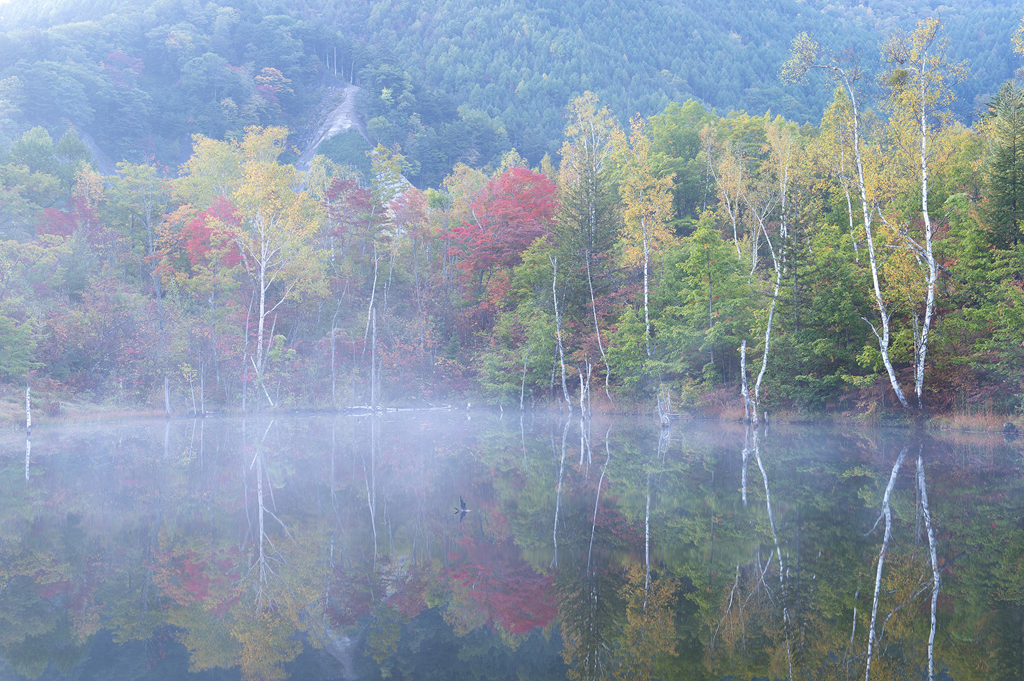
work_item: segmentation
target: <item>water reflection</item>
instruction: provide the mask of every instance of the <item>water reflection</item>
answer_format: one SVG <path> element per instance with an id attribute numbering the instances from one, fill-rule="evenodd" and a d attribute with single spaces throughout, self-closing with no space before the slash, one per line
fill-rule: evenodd
<path id="1" fill-rule="evenodd" d="M 414 413 L 386 417 L 265 419 L 126 423 L 80 430 L 36 428 L 31 442 L 12 432 L 0 447 L 0 677 L 184 678 L 190 673 L 223 678 L 546 678 L 559 679 L 736 678 L 1021 678 L 1024 674 L 1024 539 L 1020 445 L 1001 438 L 915 439 L 904 433 L 864 433 L 773 427 L 771 433 L 725 424 L 647 424 L 590 417 L 560 420 Z M 461 496 L 472 513 L 451 514 Z"/>

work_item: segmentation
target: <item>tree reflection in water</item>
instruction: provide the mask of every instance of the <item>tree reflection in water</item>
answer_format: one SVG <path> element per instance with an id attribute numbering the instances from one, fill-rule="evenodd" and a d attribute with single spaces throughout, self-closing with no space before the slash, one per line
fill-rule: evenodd
<path id="1" fill-rule="evenodd" d="M 771 434 L 730 424 L 661 426 L 586 414 L 578 420 L 551 420 L 526 413 L 516 425 L 481 412 L 470 422 L 456 414 L 132 423 L 85 429 L 33 428 L 29 479 L 25 481 L 27 444 L 20 434 L 0 442 L 0 672 L 10 678 L 94 674 L 132 678 L 231 670 L 245 678 L 573 678 L 1013 679 L 1023 676 L 1024 537 L 1019 444 L 988 436 L 911 440 L 909 434 L 773 427 Z M 475 510 L 461 526 L 448 512 L 462 493 Z"/>

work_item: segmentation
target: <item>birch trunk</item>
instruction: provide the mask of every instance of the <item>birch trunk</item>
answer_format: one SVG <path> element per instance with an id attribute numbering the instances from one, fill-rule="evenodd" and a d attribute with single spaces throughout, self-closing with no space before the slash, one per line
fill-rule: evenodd
<path id="1" fill-rule="evenodd" d="M 925 362 L 934 307 L 935 289 L 938 270 L 934 255 L 932 242 L 933 230 L 928 208 L 928 174 L 927 151 L 928 130 L 927 121 L 926 88 L 927 78 L 921 73 L 920 112 L 921 138 L 920 158 L 921 174 L 921 202 L 925 236 L 925 257 L 928 268 L 927 288 L 924 321 L 915 348 L 915 391 L 919 410 L 924 410 L 923 389 L 925 369 Z M 926 59 L 922 64 L 922 72 L 927 64 Z"/>
<path id="2" fill-rule="evenodd" d="M 754 388 L 753 411 L 753 423 L 756 428 L 759 419 L 758 414 L 760 409 L 759 398 L 759 392 L 766 369 L 769 357 L 770 341 L 775 309 L 781 285 L 781 267 L 770 239 L 762 223 L 761 227 L 770 251 L 776 276 L 776 279 L 765 332 L 764 348 L 760 370 Z"/>
<path id="3" fill-rule="evenodd" d="M 596 303 L 591 275 L 590 256 L 589 250 L 586 254 L 587 272 L 595 330 L 602 359 L 605 366 L 605 392 L 610 403 L 612 400 L 609 389 L 610 373 L 610 369 L 603 346 L 596 309 Z"/>
<path id="4" fill-rule="evenodd" d="M 561 380 L 564 399 L 570 415 L 572 412 L 572 406 L 567 387 L 564 350 L 561 333 L 561 319 L 558 304 L 556 284 L 557 282 L 557 257 L 548 256 L 553 268 L 553 280 L 552 284 L 553 300 L 556 323 L 556 338 L 561 370 Z"/>
<path id="5" fill-rule="evenodd" d="M 888 352 L 890 341 L 890 317 L 882 294 L 879 276 L 879 266 L 877 260 L 872 231 L 873 207 L 868 197 L 863 162 L 860 147 L 859 112 L 856 96 L 851 82 L 845 71 L 837 69 L 850 98 L 852 110 L 853 144 L 858 186 L 861 202 L 875 299 L 878 309 L 881 331 L 869 322 L 879 344 L 879 349 L 892 387 L 899 401 L 906 408 L 910 406 L 899 384 Z"/>

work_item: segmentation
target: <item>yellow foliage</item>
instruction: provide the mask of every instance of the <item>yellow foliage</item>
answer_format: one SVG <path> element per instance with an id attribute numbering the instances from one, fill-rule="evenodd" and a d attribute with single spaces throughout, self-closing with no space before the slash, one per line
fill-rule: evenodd
<path id="1" fill-rule="evenodd" d="M 656 178 L 651 160 L 651 141 L 644 129 L 644 122 L 638 115 L 631 120 L 631 132 L 628 141 L 619 136 L 617 154 L 620 166 L 623 171 L 620 192 L 622 198 L 624 223 L 620 231 L 624 262 L 628 265 L 639 265 L 650 259 L 650 253 L 660 251 L 672 241 L 673 235 L 668 226 L 672 216 L 672 193 L 674 174 Z"/>

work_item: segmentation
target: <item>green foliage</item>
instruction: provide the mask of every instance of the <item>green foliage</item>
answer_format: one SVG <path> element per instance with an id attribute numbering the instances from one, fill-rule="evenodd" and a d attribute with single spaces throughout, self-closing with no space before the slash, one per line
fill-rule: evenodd
<path id="1" fill-rule="evenodd" d="M 681 106 L 673 101 L 664 112 L 651 117 L 649 124 L 654 162 L 659 167 L 659 174 L 673 174 L 675 186 L 673 194 L 675 220 L 673 224 L 677 234 L 686 235 L 693 231 L 697 217 L 714 201 L 714 189 L 712 179 L 709 175 L 709 160 L 703 152 L 699 133 L 706 127 L 715 123 L 717 118 L 697 101 L 690 99 Z"/>
<path id="2" fill-rule="evenodd" d="M 317 155 L 322 155 L 339 165 L 347 166 L 357 169 L 364 178 L 368 178 L 370 171 L 370 162 L 367 153 L 372 149 L 357 129 L 350 129 L 321 143 L 317 150 Z"/>
<path id="3" fill-rule="evenodd" d="M 1021 241 L 1024 216 L 1024 92 L 1012 80 L 1002 85 L 991 105 L 994 131 L 994 149 L 988 161 L 988 186 L 993 227 L 992 234 L 993 245 L 1000 249 L 1016 245 Z"/>
<path id="4" fill-rule="evenodd" d="M 648 397 L 652 377 L 651 364 L 647 356 L 646 347 L 645 325 L 632 306 L 627 306 L 620 316 L 613 332 L 608 335 L 609 346 L 607 352 L 609 364 L 613 374 L 617 377 L 626 395 L 636 398 Z"/>
<path id="5" fill-rule="evenodd" d="M 753 291 L 743 266 L 731 245 L 722 240 L 720 233 L 713 225 L 713 216 L 705 211 L 694 234 L 681 240 L 680 245 L 666 253 L 664 277 L 655 296 L 663 313 L 656 323 L 661 371 L 675 379 L 694 379 L 707 381 L 710 388 L 722 380 L 732 381 L 738 378 L 740 342 L 749 337 L 752 323 Z"/>
<path id="6" fill-rule="evenodd" d="M 36 345 L 35 337 L 33 339 L 31 324 L 27 322 L 18 324 L 11 318 L 0 313 L 0 376 L 15 380 L 21 379 L 28 371 L 41 365 L 33 360 L 33 355 Z"/>

